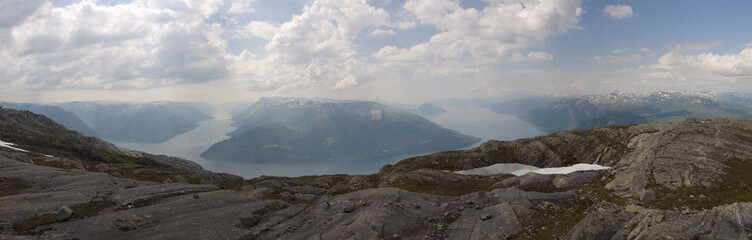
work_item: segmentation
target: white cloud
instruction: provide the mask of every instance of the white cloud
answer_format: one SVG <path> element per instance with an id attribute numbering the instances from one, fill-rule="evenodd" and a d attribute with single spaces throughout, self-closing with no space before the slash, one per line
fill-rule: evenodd
<path id="1" fill-rule="evenodd" d="M 238 0 L 231 2 L 229 10 L 227 12 L 230 14 L 239 14 L 248 13 L 252 13 L 256 10 L 252 7 L 251 6 L 251 2 L 253 2 L 256 0 Z"/>
<path id="2" fill-rule="evenodd" d="M 530 52 L 526 55 L 524 55 L 520 53 L 514 53 L 509 59 L 510 62 L 519 62 L 528 61 L 532 63 L 537 63 L 545 61 L 550 61 L 554 59 L 554 56 L 544 51 L 538 51 L 536 52 Z"/>
<path id="3" fill-rule="evenodd" d="M 245 26 L 239 30 L 237 35 L 240 37 L 247 38 L 253 36 L 268 40 L 271 40 L 277 32 L 279 30 L 277 26 L 272 25 L 271 23 L 265 22 L 255 21 L 251 21 Z"/>
<path id="4" fill-rule="evenodd" d="M 247 29 L 251 34 L 270 40 L 264 47 L 265 57 L 253 56 L 249 53 L 233 58 L 229 68 L 238 74 L 232 77 L 238 81 L 248 81 L 253 90 L 266 91 L 284 89 L 304 89 L 308 88 L 329 89 L 343 89 L 356 86 L 369 79 L 364 61 L 357 58 L 353 43 L 360 33 L 366 30 L 389 25 L 390 15 L 385 10 L 373 7 L 364 0 L 317 0 L 304 8 L 301 14 L 295 16 L 289 21 L 275 27 L 270 23 L 252 22 Z"/>
<path id="5" fill-rule="evenodd" d="M 203 21 L 216 12 L 222 1 L 187 2 L 174 0 L 136 0 L 128 4 L 105 6 L 87 0 L 60 7 L 47 2 L 3 34 L 7 44 L 0 45 L 0 69 L 5 69 L 1 77 L 15 81 L 11 84 L 25 88 L 52 89 L 80 88 L 87 89 L 117 89 L 146 88 L 174 84 L 206 81 L 227 76 L 224 56 L 226 43 L 220 36 L 223 32 L 219 25 L 208 25 Z"/>
<path id="6" fill-rule="evenodd" d="M 722 41 L 707 41 L 709 42 L 690 43 L 684 44 L 684 45 L 676 43 L 673 45 L 666 48 L 668 51 L 673 52 L 696 51 L 703 51 L 708 50 L 712 48 L 721 44 L 722 44 Z"/>
<path id="7" fill-rule="evenodd" d="M 549 61 L 554 59 L 554 56 L 551 54 L 541 51 L 537 52 L 531 52 L 528 54 L 528 58 L 530 61 L 535 63 L 545 61 Z"/>
<path id="8" fill-rule="evenodd" d="M 426 61 L 464 58 L 467 54 L 472 58 L 486 63 L 499 62 L 511 57 L 515 52 L 532 47 L 543 48 L 546 38 L 569 30 L 578 28 L 579 18 L 584 12 L 580 6 L 581 0 L 533 1 L 525 1 L 515 3 L 503 2 L 490 2 L 488 6 L 480 11 L 472 8 L 462 9 L 456 1 L 442 0 L 408 0 L 404 5 L 405 10 L 414 15 L 420 24 L 433 26 L 441 32 L 431 37 L 429 41 L 418 44 L 408 48 L 398 48 L 394 46 L 386 46 L 372 56 L 387 61 Z"/>
<path id="9" fill-rule="evenodd" d="M 603 12 L 608 16 L 612 18 L 621 20 L 632 16 L 633 15 L 633 11 L 631 6 L 618 4 L 620 5 L 609 5 L 605 8 Z"/>
<path id="10" fill-rule="evenodd" d="M 409 29 L 413 28 L 417 26 L 417 23 L 414 21 L 401 21 L 399 22 L 393 23 L 391 26 L 398 29 Z"/>
<path id="11" fill-rule="evenodd" d="M 748 45 L 737 54 L 725 54 L 723 55 L 711 53 L 704 53 L 693 55 L 685 55 L 678 52 L 670 52 L 660 57 L 657 64 L 652 65 L 651 68 L 668 70 L 680 75 L 689 74 L 702 74 L 720 77 L 748 77 L 752 76 L 752 48 Z"/>
<path id="12" fill-rule="evenodd" d="M 648 48 L 642 48 L 640 49 L 639 50 L 639 51 L 647 53 L 652 51 Z"/>
<path id="13" fill-rule="evenodd" d="M 351 76 L 349 76 L 347 77 L 336 84 L 332 89 L 335 90 L 339 90 L 348 89 L 356 86 L 360 84 L 355 77 Z"/>
<path id="14" fill-rule="evenodd" d="M 395 34 L 395 31 L 394 31 L 390 29 L 386 30 L 380 29 L 376 29 L 374 30 L 368 34 L 366 35 L 373 38 L 382 38 L 390 36 Z"/>
<path id="15" fill-rule="evenodd" d="M 627 48 L 623 49 L 616 49 L 612 50 L 612 54 L 617 54 L 629 51 L 629 49 Z"/>
<path id="16" fill-rule="evenodd" d="M 592 63 L 606 64 L 619 63 L 626 63 L 634 61 L 642 60 L 643 56 L 639 54 L 627 54 L 625 55 L 614 55 L 596 56 L 592 57 L 590 61 Z"/>

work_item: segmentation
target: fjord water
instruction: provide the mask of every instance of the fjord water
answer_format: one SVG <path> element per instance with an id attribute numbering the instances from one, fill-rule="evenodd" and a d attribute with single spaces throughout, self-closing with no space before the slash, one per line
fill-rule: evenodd
<path id="1" fill-rule="evenodd" d="M 201 122 L 197 128 L 161 143 L 127 143 L 109 141 L 118 146 L 155 154 L 161 154 L 179 157 L 195 161 L 206 169 L 212 171 L 229 173 L 249 178 L 257 177 L 262 175 L 273 176 L 291 176 L 337 174 L 369 174 L 377 172 L 381 167 L 387 164 L 393 164 L 403 159 L 415 156 L 425 155 L 431 153 L 420 153 L 400 156 L 373 161 L 328 161 L 324 162 L 287 164 L 281 163 L 268 164 L 239 162 L 215 161 L 203 158 L 199 155 L 216 142 L 230 138 L 226 134 L 236 129 L 227 115 L 221 115 L 214 119 Z M 449 108 L 446 112 L 426 118 L 446 128 L 484 139 L 465 149 L 476 147 L 489 139 L 508 140 L 537 136 L 544 134 L 530 124 L 523 121 L 512 115 L 502 115 L 484 108 L 474 107 L 465 108 Z"/>
<path id="2" fill-rule="evenodd" d="M 533 125 L 518 118 L 517 116 L 511 115 L 500 114 L 487 108 L 475 107 L 459 107 L 455 108 L 448 108 L 446 112 L 433 116 L 429 116 L 428 119 L 446 128 L 458 131 L 461 133 L 484 139 L 475 146 L 488 140 L 513 140 L 521 138 L 528 138 L 543 135 L 544 133 Z"/>

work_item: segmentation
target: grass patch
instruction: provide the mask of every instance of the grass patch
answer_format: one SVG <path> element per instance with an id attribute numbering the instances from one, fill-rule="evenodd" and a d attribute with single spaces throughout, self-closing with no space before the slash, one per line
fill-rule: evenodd
<path id="1" fill-rule="evenodd" d="M 445 151 L 429 155 L 410 158 L 403 160 L 392 166 L 386 166 L 381 170 L 386 170 L 397 169 L 404 172 L 420 169 L 452 170 L 454 171 L 460 160 L 466 157 L 465 151 Z"/>
<path id="2" fill-rule="evenodd" d="M 538 210 L 532 217 L 530 221 L 523 224 L 523 232 L 517 234 L 511 237 L 511 239 L 538 239 L 543 240 L 564 238 L 569 231 L 578 223 L 585 218 L 588 208 L 595 203 L 586 197 L 584 200 L 574 199 L 568 202 L 557 205 L 547 202 L 545 202 L 537 206 Z"/>
<path id="3" fill-rule="evenodd" d="M 76 205 L 71 207 L 73 214 L 71 217 L 75 219 L 80 219 L 84 218 L 98 215 L 100 211 L 106 208 L 111 207 L 116 205 L 114 202 L 107 200 L 103 201 L 97 201 L 86 203 Z M 13 229 L 17 232 L 26 232 L 41 226 L 48 225 L 57 222 L 57 215 L 52 213 L 33 217 L 26 221 L 20 222 L 13 224 Z"/>
<path id="4" fill-rule="evenodd" d="M 225 178 L 223 175 L 223 181 L 220 182 L 215 185 L 221 189 L 239 191 L 243 188 L 242 187 L 255 184 L 258 181 L 255 179 L 235 181 Z"/>
<path id="5" fill-rule="evenodd" d="M 157 182 L 161 183 L 168 179 L 173 182 L 178 182 L 175 176 L 182 176 L 188 183 L 195 184 L 199 184 L 199 179 L 193 178 L 187 176 L 181 171 L 173 168 L 151 167 L 140 167 L 136 168 L 120 168 L 122 173 L 125 178 L 142 181 L 146 181 Z"/>
<path id="6" fill-rule="evenodd" d="M 312 205 L 311 201 L 302 200 L 296 197 L 292 194 L 283 194 L 286 192 L 282 192 L 280 191 L 276 190 L 266 195 L 261 199 L 264 200 L 280 200 L 286 202 L 290 204 L 301 204 Z"/>
<path id="7" fill-rule="evenodd" d="M 29 219 L 29 220 L 13 224 L 13 229 L 17 232 L 25 232 L 31 230 L 40 226 L 47 225 L 57 222 L 57 214 L 43 214 L 45 215 L 36 216 Z"/>
<path id="8" fill-rule="evenodd" d="M 582 199 L 576 198 L 564 203 L 556 205 L 552 203 L 544 203 L 537 206 L 538 210 L 533 216 L 529 222 L 523 223 L 523 232 L 512 237 L 512 239 L 560 239 L 565 237 L 566 235 L 574 226 L 585 218 L 589 208 L 594 204 L 600 202 L 610 202 L 622 206 L 626 206 L 628 199 L 620 198 L 613 196 L 609 190 L 605 189 L 605 185 L 614 178 L 610 177 L 604 180 L 597 179 L 594 183 L 576 188 L 583 191 L 578 195 L 587 197 Z"/>
<path id="9" fill-rule="evenodd" d="M 102 201 L 95 201 L 87 203 L 80 204 L 70 207 L 73 212 L 73 218 L 82 218 L 94 216 L 98 215 L 99 212 L 106 208 L 115 206 L 117 204 L 108 200 Z"/>
<path id="10" fill-rule="evenodd" d="M 31 184 L 30 183 L 18 178 L 10 178 L 0 177 L 0 197 L 2 197 L 16 194 L 20 191 L 30 188 L 31 188 Z"/>
<path id="11" fill-rule="evenodd" d="M 742 159 L 736 158 L 727 162 L 725 170 L 726 174 L 712 187 L 682 187 L 675 190 L 659 187 L 655 187 L 655 191 L 657 196 L 657 201 L 649 205 L 649 207 L 667 210 L 679 210 L 686 208 L 697 210 L 704 210 L 723 205 L 740 202 L 752 202 L 752 175 L 748 172 L 752 167 L 752 159 Z"/>
<path id="12" fill-rule="evenodd" d="M 119 227 L 118 230 L 121 231 L 128 231 L 133 230 L 136 228 L 126 227 Z"/>
<path id="13" fill-rule="evenodd" d="M 391 185 L 391 187 L 399 188 L 407 191 L 435 195 L 454 196 L 458 196 L 481 191 L 486 191 L 486 192 L 494 190 L 492 185 L 506 178 L 511 177 L 512 176 L 504 176 L 502 179 L 496 178 L 473 177 L 468 179 L 463 179 L 459 181 L 428 181 L 422 180 L 402 179 L 398 182 Z"/>

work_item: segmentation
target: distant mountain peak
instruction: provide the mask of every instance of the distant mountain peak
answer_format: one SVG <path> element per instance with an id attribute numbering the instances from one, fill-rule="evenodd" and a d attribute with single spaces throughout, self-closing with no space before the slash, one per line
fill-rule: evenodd
<path id="1" fill-rule="evenodd" d="M 340 103 L 355 102 L 367 102 L 365 101 L 343 100 L 332 99 L 326 98 L 316 98 L 294 97 L 262 97 L 256 102 L 266 104 L 287 105 L 291 107 L 298 107 L 310 105 L 315 104 Z"/>

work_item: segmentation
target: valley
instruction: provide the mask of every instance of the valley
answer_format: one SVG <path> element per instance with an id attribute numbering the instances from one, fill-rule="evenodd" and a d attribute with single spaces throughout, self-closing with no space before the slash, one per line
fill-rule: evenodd
<path id="1" fill-rule="evenodd" d="M 110 141 L 115 145 L 154 154 L 161 154 L 179 157 L 194 161 L 208 170 L 229 173 L 248 178 L 258 177 L 264 175 L 293 177 L 307 175 L 345 174 L 370 174 L 378 171 L 383 165 L 395 163 L 406 158 L 428 154 L 433 152 L 417 153 L 364 161 L 328 161 L 308 163 L 258 163 L 234 161 L 214 161 L 201 157 L 200 154 L 216 142 L 230 138 L 226 134 L 235 130 L 228 115 L 219 115 L 214 119 L 200 122 L 198 127 L 161 143 L 133 143 Z M 455 107 L 449 108 L 444 112 L 427 117 L 432 121 L 446 128 L 470 135 L 479 137 L 483 140 L 462 149 L 467 149 L 479 146 L 482 142 L 493 139 L 504 140 L 511 140 L 538 136 L 543 134 L 533 126 L 520 120 L 516 116 L 499 114 L 484 108 Z"/>

